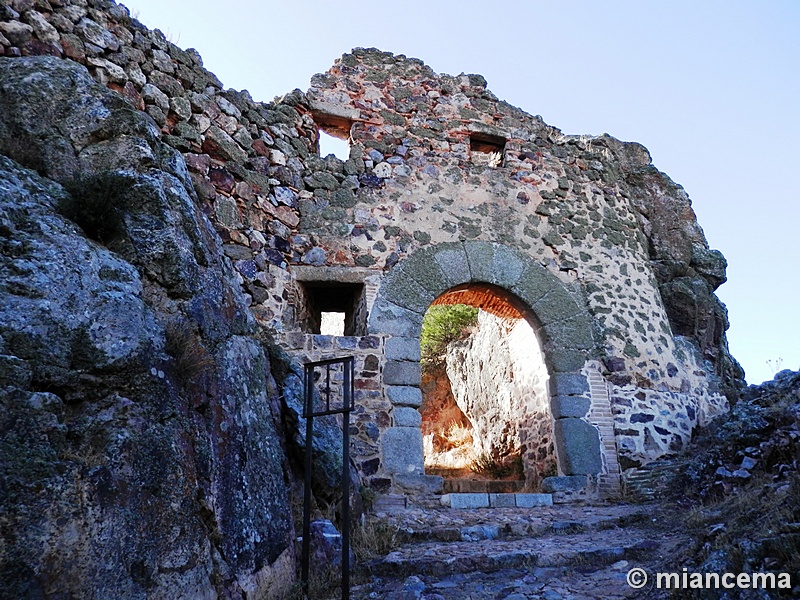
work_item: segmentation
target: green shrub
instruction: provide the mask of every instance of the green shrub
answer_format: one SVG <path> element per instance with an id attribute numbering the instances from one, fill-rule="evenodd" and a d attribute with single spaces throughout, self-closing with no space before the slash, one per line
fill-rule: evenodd
<path id="1" fill-rule="evenodd" d="M 478 308 L 461 304 L 453 305 L 434 305 L 429 308 L 423 319 L 420 343 L 421 347 L 421 355 L 423 363 L 435 363 L 441 359 L 448 344 L 464 337 L 477 322 Z"/>
<path id="2" fill-rule="evenodd" d="M 495 479 L 505 479 L 513 476 L 519 478 L 523 478 L 523 465 L 521 455 L 507 456 L 501 459 L 496 459 L 487 454 L 481 454 L 470 467 L 472 471 L 478 474 Z"/>

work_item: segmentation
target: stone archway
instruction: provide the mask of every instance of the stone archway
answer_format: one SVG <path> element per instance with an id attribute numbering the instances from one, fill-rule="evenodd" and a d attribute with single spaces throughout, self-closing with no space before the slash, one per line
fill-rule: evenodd
<path id="1" fill-rule="evenodd" d="M 436 245 L 417 251 L 389 272 L 382 283 L 370 314 L 368 329 L 371 334 L 391 336 L 386 339 L 383 378 L 384 391 L 392 404 L 392 426 L 384 431 L 381 440 L 384 470 L 400 485 L 418 488 L 432 482 L 424 474 L 421 430 L 418 409 L 421 403 L 419 352 L 419 339 L 423 315 L 434 300 L 449 289 L 472 283 L 490 284 L 513 294 L 524 306 L 541 341 L 550 378 L 549 384 L 550 400 L 559 473 L 568 476 L 598 475 L 602 470 L 601 445 L 597 429 L 585 420 L 591 405 L 588 381 L 581 372 L 595 344 L 590 314 L 560 280 L 530 257 L 506 246 L 492 242 L 469 241 Z"/>

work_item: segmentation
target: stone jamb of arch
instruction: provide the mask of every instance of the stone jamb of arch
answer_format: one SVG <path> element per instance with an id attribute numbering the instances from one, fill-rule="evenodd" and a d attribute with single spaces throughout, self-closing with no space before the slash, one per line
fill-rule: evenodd
<path id="1" fill-rule="evenodd" d="M 597 429 L 586 420 L 591 402 L 588 381 L 581 372 L 595 346 L 592 319 L 585 305 L 555 276 L 529 256 L 499 243 L 479 241 L 440 244 L 420 249 L 393 268 L 384 278 L 370 313 L 368 328 L 370 334 L 391 336 L 386 341 L 383 377 L 384 391 L 393 405 L 393 413 L 405 414 L 407 407 L 417 408 L 421 405 L 419 341 L 423 315 L 435 300 L 452 289 L 475 284 L 487 285 L 502 290 L 517 300 L 516 307 L 534 328 L 541 342 L 549 375 L 549 393 L 559 474 L 567 476 L 595 476 L 602 472 L 601 444 Z M 383 469 L 399 486 L 418 487 L 425 485 L 421 429 L 405 420 L 394 418 L 392 426 L 382 432 Z"/>

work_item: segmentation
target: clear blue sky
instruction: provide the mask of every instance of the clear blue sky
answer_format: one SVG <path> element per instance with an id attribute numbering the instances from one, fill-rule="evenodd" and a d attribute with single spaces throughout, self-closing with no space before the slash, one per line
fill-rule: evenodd
<path id="1" fill-rule="evenodd" d="M 668 2 L 576 0 L 497 2 L 408 1 L 392 3 L 229 0 L 225 3 L 169 0 L 129 0 L 124 2 L 146 26 L 163 30 L 179 47 L 195 47 L 227 88 L 248 89 L 256 100 L 270 100 L 295 88 L 307 89 L 312 75 L 327 70 L 337 57 L 355 47 L 374 47 L 419 58 L 439 73 L 481 73 L 496 95 L 570 134 L 610 134 L 622 140 L 640 142 L 650 150 L 655 165 L 686 189 L 711 247 L 721 250 L 729 261 L 728 281 L 716 292 L 727 306 L 732 324 L 728 336 L 732 352 L 745 368 L 750 384 L 772 378 L 779 358 L 783 368 L 800 369 L 800 192 L 794 179 L 800 172 L 800 3 L 796 0 L 672 0 Z"/>

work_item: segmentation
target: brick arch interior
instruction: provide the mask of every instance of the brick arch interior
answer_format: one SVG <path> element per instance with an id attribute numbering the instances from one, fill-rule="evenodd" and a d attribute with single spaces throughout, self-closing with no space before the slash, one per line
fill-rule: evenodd
<path id="1" fill-rule="evenodd" d="M 464 304 L 479 308 L 500 318 L 506 318 L 517 319 L 524 318 L 530 322 L 531 326 L 535 328 L 539 326 L 538 319 L 514 295 L 499 287 L 483 282 L 470 282 L 450 289 L 433 301 L 432 305 L 445 305 Z"/>
<path id="2" fill-rule="evenodd" d="M 387 336 L 383 377 L 384 392 L 392 405 L 392 426 L 383 432 L 381 441 L 384 469 L 398 485 L 414 486 L 427 485 L 423 467 L 422 440 L 418 419 L 412 415 L 421 404 L 419 352 L 419 339 L 423 315 L 430 305 L 447 291 L 478 283 L 492 285 L 514 296 L 526 315 L 535 315 L 534 326 L 541 342 L 550 377 L 549 387 L 558 465 L 561 475 L 597 475 L 602 469 L 600 439 L 596 428 L 585 420 L 590 408 L 589 385 L 581 371 L 595 345 L 591 318 L 584 304 L 577 299 L 560 280 L 530 257 L 501 244 L 489 242 L 468 241 L 436 245 L 418 251 L 391 270 L 383 280 L 370 313 L 368 328 L 370 333 Z"/>

